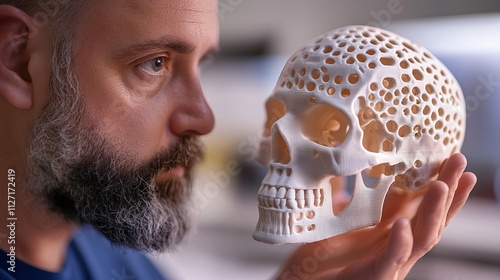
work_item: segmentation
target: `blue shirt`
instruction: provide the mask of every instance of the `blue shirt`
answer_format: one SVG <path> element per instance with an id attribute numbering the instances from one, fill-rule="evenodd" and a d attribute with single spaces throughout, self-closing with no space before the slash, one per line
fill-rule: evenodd
<path id="1" fill-rule="evenodd" d="M 17 279 L 22 280 L 133 280 L 162 280 L 166 279 L 158 271 L 148 259 L 139 251 L 113 244 L 101 233 L 89 226 L 84 226 L 77 232 L 69 245 L 64 266 L 60 272 L 54 273 L 45 271 L 32 266 L 16 258 L 15 263 L 15 272 L 12 272 L 7 269 L 12 266 L 7 262 L 11 259 L 7 252 L 0 250 L 0 280 L 7 280 Z"/>

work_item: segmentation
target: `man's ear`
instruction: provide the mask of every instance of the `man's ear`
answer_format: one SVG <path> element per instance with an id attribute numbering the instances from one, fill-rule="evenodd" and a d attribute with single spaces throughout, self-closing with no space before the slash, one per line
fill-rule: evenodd
<path id="1" fill-rule="evenodd" d="M 31 109 L 33 102 L 33 89 L 30 75 L 28 70 L 29 54 L 27 51 L 28 40 L 37 32 L 37 28 L 32 17 L 21 10 L 12 6 L 4 5 L 0 5 L 0 96 L 2 96 L 13 106 L 20 109 Z"/>

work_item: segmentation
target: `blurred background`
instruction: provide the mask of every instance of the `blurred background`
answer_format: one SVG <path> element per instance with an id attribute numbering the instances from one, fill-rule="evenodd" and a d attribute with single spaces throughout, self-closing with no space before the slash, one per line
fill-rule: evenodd
<path id="1" fill-rule="evenodd" d="M 206 95 L 216 115 L 217 125 L 213 133 L 205 138 L 208 155 L 197 179 L 195 200 L 197 211 L 197 225 L 195 231 L 176 253 L 152 257 L 164 271 L 176 279 L 270 279 L 285 259 L 297 247 L 293 245 L 270 246 L 254 241 L 251 236 L 258 218 L 256 194 L 266 170 L 254 161 L 253 154 L 265 116 L 264 105 L 288 57 L 307 41 L 323 33 L 346 25 L 361 24 L 385 28 L 418 42 L 440 58 L 457 78 L 463 89 L 467 106 L 467 131 L 462 152 L 468 157 L 468 170 L 478 174 L 478 183 L 468 203 L 445 231 L 441 243 L 417 264 L 407 279 L 422 280 L 500 279 L 500 196 L 494 197 L 500 190 L 500 0 L 449 0 L 445 1 L 427 0 L 353 0 L 349 1 L 331 0 L 302 1 L 298 0 L 219 0 L 219 16 L 221 28 L 221 51 L 214 61 L 202 68 L 202 80 Z"/>

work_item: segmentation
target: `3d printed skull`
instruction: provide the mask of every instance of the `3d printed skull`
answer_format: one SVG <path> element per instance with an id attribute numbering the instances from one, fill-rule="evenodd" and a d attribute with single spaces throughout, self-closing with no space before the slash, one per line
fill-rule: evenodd
<path id="1" fill-rule="evenodd" d="M 267 119 L 262 133 L 257 159 L 269 167 L 258 193 L 259 219 L 254 236 L 256 240 L 273 244 L 284 243 L 313 242 L 356 229 L 376 224 L 380 221 L 385 196 L 390 187 L 401 187 L 410 191 L 424 188 L 435 179 L 442 161 L 461 148 L 465 130 L 465 107 L 462 92 L 456 80 L 443 64 L 424 48 L 398 35 L 374 27 L 351 26 L 329 32 L 310 42 L 291 57 L 284 68 L 273 93 L 266 103 Z M 335 177 L 349 177 L 355 180 L 350 203 L 339 213 L 334 213 L 332 197 L 335 191 L 331 182 Z"/>

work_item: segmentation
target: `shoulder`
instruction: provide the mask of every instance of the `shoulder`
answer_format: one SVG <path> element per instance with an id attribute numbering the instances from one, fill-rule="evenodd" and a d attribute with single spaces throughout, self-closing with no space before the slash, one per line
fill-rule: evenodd
<path id="1" fill-rule="evenodd" d="M 114 244 L 101 233 L 92 227 L 88 226 L 83 226 L 75 235 L 68 251 L 68 254 L 72 254 L 77 261 L 84 264 L 93 279 L 133 279 L 137 280 L 144 279 L 153 280 L 166 278 L 162 276 L 150 261 L 142 252 L 129 248 Z"/>
<path id="2" fill-rule="evenodd" d="M 0 269 L 0 279 L 5 280 L 16 280 L 10 276 L 7 272 L 2 269 Z"/>

